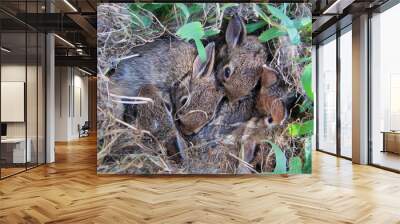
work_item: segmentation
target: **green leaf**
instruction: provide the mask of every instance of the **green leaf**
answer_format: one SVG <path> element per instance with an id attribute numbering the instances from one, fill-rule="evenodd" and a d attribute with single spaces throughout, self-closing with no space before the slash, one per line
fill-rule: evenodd
<path id="1" fill-rule="evenodd" d="M 312 58 L 310 57 L 299 57 L 295 58 L 295 61 L 298 63 L 310 63 L 312 62 Z"/>
<path id="2" fill-rule="evenodd" d="M 294 174 L 298 174 L 302 173 L 302 162 L 300 157 L 292 157 L 289 162 L 289 173 Z"/>
<path id="3" fill-rule="evenodd" d="M 210 29 L 205 30 L 205 37 L 208 37 L 216 35 L 220 33 L 220 30 L 214 28 L 210 28 Z"/>
<path id="4" fill-rule="evenodd" d="M 189 12 L 191 15 L 196 13 L 202 11 L 203 8 L 202 5 L 198 4 L 199 3 L 195 3 L 193 4 L 188 8 Z"/>
<path id="5" fill-rule="evenodd" d="M 186 24 L 190 16 L 190 13 L 188 8 L 185 4 L 181 3 L 176 3 L 176 6 L 181 10 L 185 17 L 185 22 Z"/>
<path id="6" fill-rule="evenodd" d="M 183 39 L 187 41 L 191 40 L 191 39 L 195 40 L 196 39 L 200 39 L 204 37 L 204 30 L 202 24 L 199 22 L 190 22 L 192 23 L 188 23 L 179 28 L 176 34 Z"/>
<path id="7" fill-rule="evenodd" d="M 248 24 L 246 24 L 246 27 L 247 33 L 251 33 L 263 27 L 267 24 L 265 21 L 257 21 L 259 22 Z"/>
<path id="8" fill-rule="evenodd" d="M 165 3 L 146 3 L 141 7 L 149 11 L 154 12 L 158 10 L 172 5 L 173 4 Z"/>
<path id="9" fill-rule="evenodd" d="M 312 114 L 313 110 L 313 102 L 309 99 L 305 99 L 307 100 L 304 100 L 302 104 L 300 106 L 300 113 L 309 112 L 311 112 Z"/>
<path id="10" fill-rule="evenodd" d="M 275 174 L 282 174 L 287 173 L 287 167 L 286 163 L 287 161 L 285 156 L 281 149 L 275 144 L 270 141 L 267 140 L 266 142 L 269 143 L 274 151 L 276 160 L 276 165 L 273 172 Z"/>
<path id="11" fill-rule="evenodd" d="M 271 14 L 272 15 L 276 18 L 278 18 L 284 26 L 285 30 L 286 29 L 292 44 L 296 45 L 300 44 L 300 36 L 298 31 L 293 21 L 281 10 L 269 4 L 267 4 L 267 7 Z"/>
<path id="12" fill-rule="evenodd" d="M 303 73 L 301 77 L 301 82 L 304 90 L 308 98 L 312 101 L 314 100 L 314 97 L 312 89 L 312 65 L 311 63 L 307 65 L 306 65 L 303 71 Z"/>
<path id="13" fill-rule="evenodd" d="M 200 58 L 202 62 L 205 62 L 207 60 L 207 56 L 205 48 L 200 39 L 195 39 L 195 44 Z"/>
<path id="14" fill-rule="evenodd" d="M 294 25 L 295 28 L 300 29 L 309 25 L 313 22 L 312 21 L 310 17 L 307 17 L 299 19 L 293 21 Z"/>
<path id="15" fill-rule="evenodd" d="M 131 13 L 132 23 L 137 26 L 144 27 L 142 28 L 147 28 L 152 24 L 152 20 L 148 17 L 144 16 L 142 16 L 137 12 L 131 11 Z"/>
<path id="16" fill-rule="evenodd" d="M 284 12 L 277 8 L 269 4 L 267 4 L 267 7 L 271 14 L 275 17 L 279 19 L 285 26 L 289 27 L 293 27 L 293 22 Z"/>
<path id="17" fill-rule="evenodd" d="M 275 27 L 273 27 L 265 31 L 260 35 L 258 39 L 262 42 L 266 42 L 274 38 L 281 36 L 286 35 L 286 32 L 279 29 Z"/>
<path id="18" fill-rule="evenodd" d="M 260 16 L 263 20 L 269 24 L 271 24 L 271 20 L 263 11 L 258 5 L 254 3 L 253 8 L 258 16 Z"/>
<path id="19" fill-rule="evenodd" d="M 222 12 L 226 11 L 224 10 L 230 7 L 237 6 L 238 6 L 238 3 L 224 3 L 220 9 L 221 13 Z"/>
<path id="20" fill-rule="evenodd" d="M 290 136 L 295 137 L 299 137 L 305 135 L 311 135 L 313 132 L 314 125 L 314 121 L 313 120 L 309 120 L 303 123 L 295 123 L 289 124 L 288 128 L 288 132 Z"/>
<path id="21" fill-rule="evenodd" d="M 292 44 L 296 45 L 300 44 L 300 36 L 297 29 L 295 28 L 287 28 L 287 31 Z"/>
<path id="22" fill-rule="evenodd" d="M 310 174 L 311 174 L 312 170 L 312 150 L 311 137 L 310 137 L 306 139 L 305 144 L 305 149 L 304 147 L 305 153 L 304 164 L 302 169 L 303 173 Z"/>
<path id="23" fill-rule="evenodd" d="M 186 41 L 194 40 L 196 45 L 197 50 L 200 58 L 202 62 L 206 62 L 206 52 L 204 46 L 201 41 L 201 40 L 205 35 L 205 33 L 202 24 L 199 22 L 192 22 L 186 24 L 179 28 L 177 32 L 176 33 L 178 36 Z"/>

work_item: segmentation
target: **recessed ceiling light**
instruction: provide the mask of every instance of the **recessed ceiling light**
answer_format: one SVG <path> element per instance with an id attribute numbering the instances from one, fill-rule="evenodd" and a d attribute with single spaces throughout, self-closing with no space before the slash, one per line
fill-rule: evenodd
<path id="1" fill-rule="evenodd" d="M 10 53 L 12 51 L 6 48 L 2 47 L 0 48 L 2 52 L 3 51 L 7 53 Z"/>
<path id="2" fill-rule="evenodd" d="M 65 4 L 67 4 L 73 11 L 78 12 L 78 10 L 67 0 L 63 0 Z"/>
<path id="3" fill-rule="evenodd" d="M 93 75 L 91 73 L 78 67 L 78 71 L 79 70 L 84 73 L 89 75 Z"/>
<path id="4" fill-rule="evenodd" d="M 60 36 L 56 34 L 53 35 L 65 43 L 73 48 L 75 48 L 75 45 L 74 45 L 70 42 Z"/>
<path id="5" fill-rule="evenodd" d="M 322 14 L 342 14 L 344 9 L 346 8 L 354 2 L 356 0 L 337 0 L 327 8 Z"/>

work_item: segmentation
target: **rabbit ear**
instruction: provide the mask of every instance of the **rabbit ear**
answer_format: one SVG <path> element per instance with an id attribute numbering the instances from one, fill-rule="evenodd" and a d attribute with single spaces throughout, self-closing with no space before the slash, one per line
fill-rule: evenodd
<path id="1" fill-rule="evenodd" d="M 226 41 L 229 47 L 232 48 L 236 47 L 238 45 L 243 42 L 247 34 L 244 22 L 243 21 L 238 15 L 234 15 L 234 16 L 229 22 L 225 35 Z"/>
<path id="2" fill-rule="evenodd" d="M 284 104 L 281 100 L 276 99 L 272 102 L 271 109 L 271 116 L 273 119 L 273 123 L 280 125 L 286 119 L 287 115 L 287 113 L 286 108 Z"/>
<path id="3" fill-rule="evenodd" d="M 278 81 L 277 72 L 273 69 L 264 64 L 262 67 L 261 76 L 261 86 L 266 88 L 270 87 Z"/>
<path id="4" fill-rule="evenodd" d="M 214 67 L 215 51 L 215 44 L 216 43 L 212 42 L 208 44 L 205 49 L 206 50 L 207 58 L 205 62 L 202 62 L 199 56 L 196 57 L 193 64 L 193 75 L 196 77 L 206 76 L 211 75 Z"/>

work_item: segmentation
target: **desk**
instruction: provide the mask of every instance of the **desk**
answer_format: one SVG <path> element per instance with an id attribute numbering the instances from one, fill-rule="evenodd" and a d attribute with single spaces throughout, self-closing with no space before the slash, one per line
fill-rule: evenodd
<path id="1" fill-rule="evenodd" d="M 390 152 L 398 154 L 400 154 L 400 131 L 395 131 L 397 132 L 391 131 L 387 131 L 383 132 L 380 133 L 383 133 L 383 151 L 381 152 Z"/>
<path id="2" fill-rule="evenodd" d="M 25 138 L 4 138 L 6 139 L 1 139 L 1 141 L 2 159 L 6 159 L 6 163 L 20 163 L 31 162 L 31 145 L 32 143 L 30 138 L 27 139 L 27 143 L 26 152 L 25 151 Z"/>

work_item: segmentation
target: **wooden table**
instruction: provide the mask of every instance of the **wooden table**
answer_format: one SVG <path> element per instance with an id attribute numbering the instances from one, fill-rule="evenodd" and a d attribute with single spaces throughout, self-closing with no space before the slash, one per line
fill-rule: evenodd
<path id="1" fill-rule="evenodd" d="M 383 135 L 383 151 L 381 152 L 390 152 L 398 154 L 400 154 L 400 131 L 384 131 L 380 133 L 384 134 Z"/>

